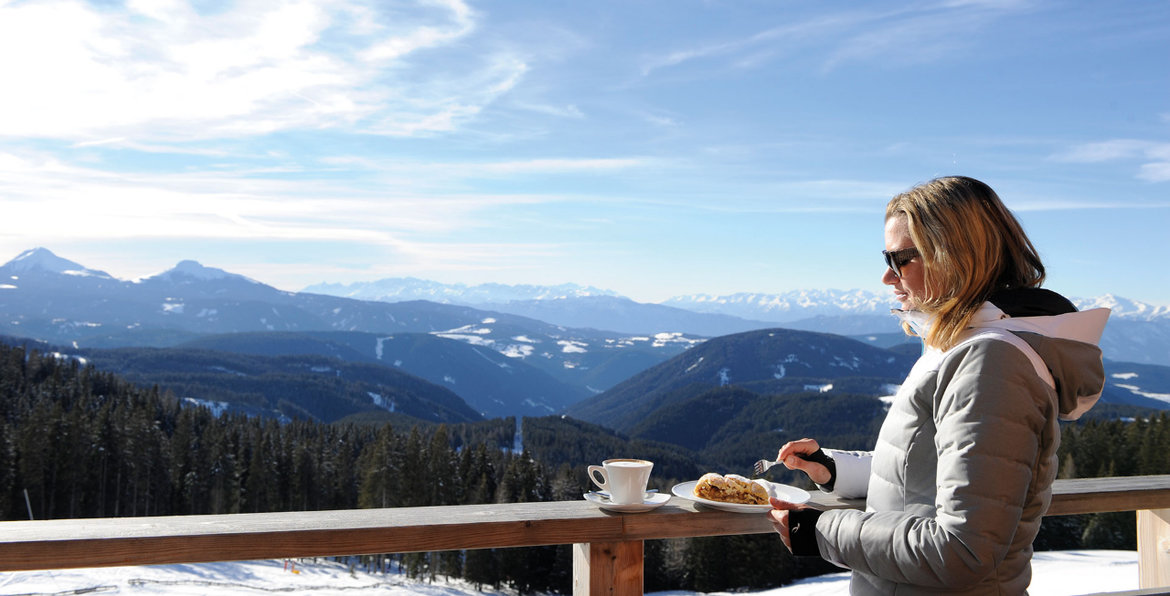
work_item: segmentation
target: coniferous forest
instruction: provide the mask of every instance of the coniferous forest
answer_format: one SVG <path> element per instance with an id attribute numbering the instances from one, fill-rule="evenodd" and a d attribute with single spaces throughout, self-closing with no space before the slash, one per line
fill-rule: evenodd
<path id="1" fill-rule="evenodd" d="M 561 417 L 524 420 L 524 452 L 514 452 L 515 419 L 445 425 L 357 420 L 328 424 L 214 413 L 206 407 L 187 404 L 157 387 L 142 388 L 77 361 L 18 347 L 0 346 L 0 520 L 238 513 L 494 503 L 579 499 L 588 486 L 584 466 L 627 448 L 656 461 L 655 481 L 660 488 L 695 477 L 702 468 L 683 447 L 636 440 Z M 774 587 L 799 577 L 837 570 L 826 563 L 792 558 L 775 536 L 761 535 L 646 542 L 646 590 L 685 589 L 702 591 Z M 522 593 L 571 591 L 571 545 L 550 547 L 370 556 L 360 562 L 372 571 L 380 571 L 391 556 L 414 578 L 461 577 L 481 585 L 512 587 Z M 1170 418 L 1158 414 L 1126 421 L 1098 419 L 1064 427 L 1061 452 L 1062 478 L 1170 473 Z M 1120 513 L 1046 518 L 1036 549 L 1135 548 L 1134 513 Z"/>

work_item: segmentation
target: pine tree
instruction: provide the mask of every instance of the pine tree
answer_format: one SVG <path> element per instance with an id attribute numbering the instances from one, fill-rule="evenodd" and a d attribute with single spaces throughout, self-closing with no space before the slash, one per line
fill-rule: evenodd
<path id="1" fill-rule="evenodd" d="M 439 426 L 432 436 L 427 449 L 427 469 L 423 477 L 423 481 L 427 487 L 429 492 L 427 503 L 431 505 L 452 505 L 461 503 L 463 495 L 462 485 L 456 476 L 457 470 L 457 465 L 454 454 L 449 445 L 448 427 L 444 424 Z"/>
<path id="2" fill-rule="evenodd" d="M 421 491 L 416 488 L 427 483 L 426 475 L 427 465 L 423 448 L 421 433 L 416 425 L 411 430 L 401 455 L 401 478 L 404 480 L 391 487 L 395 500 L 403 506 L 413 507 L 430 505 L 430 491 Z"/>
<path id="3" fill-rule="evenodd" d="M 389 425 L 384 425 L 379 430 L 373 442 L 366 446 L 360 458 L 361 482 L 359 488 L 358 506 L 365 508 L 382 508 L 402 506 L 397 500 L 396 487 L 400 478 L 399 459 L 396 455 L 398 439 Z"/>
<path id="4" fill-rule="evenodd" d="M 4 417 L 0 414 L 0 520 L 13 519 L 14 513 L 19 502 L 15 490 L 17 479 L 17 472 L 15 464 L 16 451 L 11 429 Z M 4 399 L 0 393 L 0 400 Z M 4 366 L 1 361 L 0 366 Z"/>

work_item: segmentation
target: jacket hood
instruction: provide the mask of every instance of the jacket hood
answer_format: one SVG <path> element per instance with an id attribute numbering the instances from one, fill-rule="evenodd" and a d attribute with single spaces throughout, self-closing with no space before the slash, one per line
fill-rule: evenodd
<path id="1" fill-rule="evenodd" d="M 1069 302 L 1058 294 L 1045 290 L 1012 290 L 1010 297 L 998 292 L 993 298 L 1015 313 L 1038 313 L 1034 316 L 1012 316 L 993 301 L 986 302 L 976 314 L 971 324 L 973 334 L 982 329 L 1000 329 L 1009 331 L 1024 341 L 1038 359 L 1026 353 L 1033 362 L 1038 374 L 1047 381 L 1049 376 L 1057 396 L 1061 420 L 1076 420 L 1099 400 L 1104 387 L 1104 373 L 1101 350 L 1098 345 L 1110 312 L 1106 307 L 1077 312 Z M 893 311 L 920 335 L 925 335 L 930 323 L 929 317 L 918 311 L 895 311 Z"/>
<path id="2" fill-rule="evenodd" d="M 989 301 L 978 314 L 974 326 L 978 328 L 1004 329 L 1012 332 L 1025 341 L 1036 353 L 1051 376 L 1058 400 L 1061 419 L 1074 420 L 1078 418 L 1098 401 L 1104 388 L 1104 373 L 1101 350 L 1098 345 L 1110 313 L 1110 309 L 1100 308 L 1047 316 L 1033 316 L 1011 317 Z"/>

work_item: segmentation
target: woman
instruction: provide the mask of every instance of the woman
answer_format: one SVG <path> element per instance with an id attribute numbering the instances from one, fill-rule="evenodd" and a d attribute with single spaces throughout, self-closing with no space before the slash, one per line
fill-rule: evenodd
<path id="1" fill-rule="evenodd" d="M 852 570 L 852 594 L 1024 594 L 1030 582 L 1031 545 L 1050 502 L 1060 436 L 1058 420 L 1076 419 L 1094 404 L 1103 389 L 1104 375 L 1098 341 L 1109 312 L 1105 309 L 1077 312 L 1067 299 L 1039 287 L 1046 274 L 1040 258 L 1019 224 L 990 187 L 969 177 L 945 177 L 928 182 L 891 199 L 886 210 L 883 284 L 892 286 L 906 332 L 924 338 L 924 351 L 894 398 L 872 453 L 823 450 L 810 438 L 783 445 L 777 458 L 790 468 L 804 471 L 822 488 L 846 498 L 866 497 L 866 510 L 817 511 L 773 499 L 772 522 L 786 545 L 797 555 L 817 555 Z"/>

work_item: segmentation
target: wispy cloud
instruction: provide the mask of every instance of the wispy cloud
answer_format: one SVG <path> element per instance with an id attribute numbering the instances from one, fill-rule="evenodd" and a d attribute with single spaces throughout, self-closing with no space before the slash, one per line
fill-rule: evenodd
<path id="1" fill-rule="evenodd" d="M 1125 159 L 1133 159 L 1141 156 L 1157 145 L 1148 141 L 1129 139 L 1115 139 L 1106 141 L 1078 144 L 1051 157 L 1057 161 L 1075 163 L 1097 163 Z"/>
<path id="2" fill-rule="evenodd" d="M 657 70 L 706 59 L 720 59 L 734 68 L 752 68 L 771 62 L 799 56 L 802 62 L 824 71 L 852 62 L 891 64 L 909 64 L 938 61 L 965 47 L 974 47 L 976 39 L 964 37 L 960 32 L 972 32 L 995 21 L 1031 9 L 1032 0 L 960 0 L 940 3 L 913 3 L 895 10 L 882 11 L 868 10 L 835 11 L 833 15 L 813 18 L 766 29 L 741 38 L 710 42 L 646 58 L 641 73 L 646 76 Z"/>
<path id="3" fill-rule="evenodd" d="M 358 157 L 337 157 L 323 160 L 327 163 L 347 168 L 390 175 L 403 178 L 410 176 L 425 185 L 433 187 L 427 180 L 455 181 L 483 176 L 503 176 L 537 174 L 567 174 L 583 172 L 609 172 L 634 168 L 663 165 L 663 160 L 640 157 L 614 158 L 538 158 L 522 160 L 443 162 L 433 160 L 424 162 L 396 160 L 381 160 Z"/>
<path id="4" fill-rule="evenodd" d="M 33 158 L 0 153 L 0 195 L 7 220 L 21 222 L 21 226 L 4 229 L 7 240 L 22 238 L 39 245 L 47 241 L 37 238 L 176 238 L 256 240 L 338 240 L 394 245 L 406 236 L 420 238 L 428 234 L 450 233 L 479 227 L 482 215 L 503 207 L 552 201 L 545 196 L 448 192 L 441 194 L 389 193 L 339 187 L 328 181 L 271 179 L 230 172 L 205 172 L 182 174 L 120 174 L 68 164 L 47 156 Z"/>
<path id="5" fill-rule="evenodd" d="M 1170 143 L 1133 139 L 1113 139 L 1105 141 L 1081 144 L 1072 147 L 1051 157 L 1054 161 L 1073 163 L 1100 163 L 1116 161 L 1140 161 L 1137 177 L 1150 182 L 1163 182 L 1170 181 Z"/>
<path id="6" fill-rule="evenodd" d="M 517 84 L 527 67 L 517 58 L 486 47 L 460 68 L 423 69 L 411 61 L 415 55 L 465 40 L 475 29 L 475 13 L 460 0 L 449 0 L 381 11 L 371 5 L 308 1 L 286 4 L 242 3 L 226 11 L 203 13 L 187 2 L 130 2 L 120 8 L 92 6 L 77 2 L 0 3 L 0 55 L 25 57 L 0 62 L 0 77 L 7 91 L 0 95 L 0 136 L 55 138 L 86 142 L 118 137 L 168 141 L 264 134 L 281 131 L 332 128 L 377 134 L 412 135 L 451 130 Z"/>

